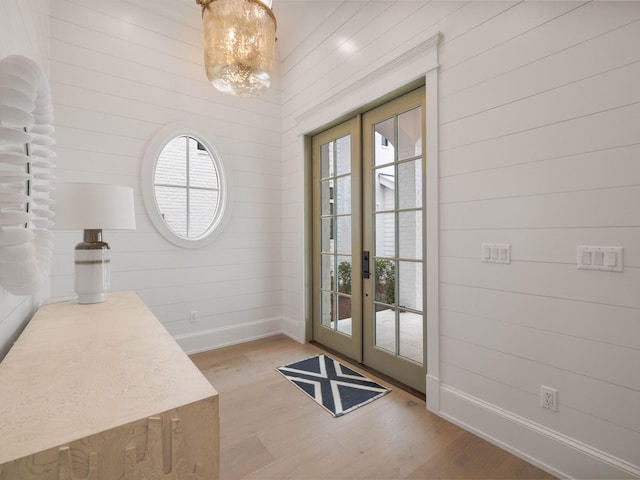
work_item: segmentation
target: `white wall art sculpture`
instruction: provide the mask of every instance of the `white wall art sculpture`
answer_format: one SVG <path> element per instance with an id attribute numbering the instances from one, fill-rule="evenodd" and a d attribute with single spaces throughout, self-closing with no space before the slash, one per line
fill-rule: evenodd
<path id="1" fill-rule="evenodd" d="M 48 207 L 54 202 L 50 197 L 54 153 L 50 147 L 55 143 L 51 136 L 54 130 L 53 126 L 52 103 L 48 81 L 44 73 L 36 63 L 24 56 L 12 55 L 0 60 L 0 286 L 15 295 L 30 295 L 36 293 L 48 276 L 53 245 L 49 229 L 53 224 L 54 213 Z"/>

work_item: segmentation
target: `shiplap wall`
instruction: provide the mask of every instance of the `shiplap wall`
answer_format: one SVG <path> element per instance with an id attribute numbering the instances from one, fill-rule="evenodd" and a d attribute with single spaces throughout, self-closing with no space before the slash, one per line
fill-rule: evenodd
<path id="1" fill-rule="evenodd" d="M 281 312 L 281 258 L 280 99 L 278 87 L 259 98 L 239 98 L 219 93 L 207 82 L 203 66 L 200 10 L 197 4 L 155 7 L 153 2 L 73 0 L 51 0 L 51 84 L 56 114 L 58 182 L 85 181 L 126 185 L 135 189 L 137 231 L 107 231 L 104 235 L 112 250 L 112 290 L 135 290 L 185 350 L 195 351 L 279 331 Z M 185 249 L 172 245 L 155 230 L 145 211 L 140 188 L 141 160 L 152 136 L 167 124 L 188 122 L 205 134 L 220 154 L 226 169 L 232 172 L 235 201 L 230 222 L 211 244 L 199 249 Z M 56 235 L 51 287 L 52 298 L 73 296 L 73 248 L 81 239 L 81 232 L 61 232 Z M 190 311 L 198 311 L 199 322 L 189 323 Z"/>
<path id="2" fill-rule="evenodd" d="M 48 74 L 48 22 L 49 0 L 0 0 L 0 59 L 10 55 L 22 55 L 33 60 Z M 15 297 L 0 287 L 0 360 L 4 357 L 13 342 L 35 310 L 48 296 L 48 285 L 44 285 L 40 292 L 28 297 Z"/>
<path id="3" fill-rule="evenodd" d="M 298 121 L 352 84 L 441 31 L 439 87 L 440 301 L 440 338 L 428 342 L 440 348 L 439 374 L 440 413 L 559 475 L 581 478 L 622 478 L 640 475 L 640 164 L 640 2 L 345 2 L 282 63 L 283 149 L 283 297 L 286 324 L 297 333 L 305 313 L 304 278 L 304 177 L 303 136 L 311 127 Z M 577 245 L 624 246 L 624 274 L 576 270 Z M 511 265 L 480 263 L 481 242 L 511 243 Z M 552 412 L 539 407 L 539 388 L 543 384 L 559 390 L 559 411 Z M 348 96 L 340 100 L 341 114 L 359 107 Z M 399 77 L 397 86 L 414 79 Z"/>

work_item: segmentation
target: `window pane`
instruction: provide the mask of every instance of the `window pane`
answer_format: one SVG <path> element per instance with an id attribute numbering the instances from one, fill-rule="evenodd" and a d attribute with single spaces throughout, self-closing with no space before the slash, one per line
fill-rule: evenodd
<path id="1" fill-rule="evenodd" d="M 335 318 L 334 307 L 334 293 L 330 292 L 326 292 L 322 291 L 321 294 L 321 325 L 327 327 L 332 328 L 333 324 L 333 319 Z"/>
<path id="2" fill-rule="evenodd" d="M 423 315 L 400 310 L 399 313 L 399 355 L 421 364 L 423 363 Z"/>
<path id="3" fill-rule="evenodd" d="M 422 172 L 421 159 L 398 164 L 398 200 L 400 209 L 411 208 L 420 208 L 422 205 Z"/>
<path id="4" fill-rule="evenodd" d="M 335 150 L 336 159 L 337 171 L 336 175 L 342 175 L 351 172 L 351 139 L 349 135 L 340 138 L 335 141 L 335 145 L 336 151 Z"/>
<path id="5" fill-rule="evenodd" d="M 420 155 L 422 152 L 422 107 L 415 108 L 398 116 L 398 141 L 399 145 L 398 152 L 398 160 Z"/>
<path id="6" fill-rule="evenodd" d="M 189 156 L 189 185 L 195 187 L 199 187 L 211 189 L 219 189 L 217 172 L 212 158 L 209 153 L 201 143 L 192 138 L 189 143 L 190 147 Z"/>
<path id="7" fill-rule="evenodd" d="M 417 262 L 399 262 L 399 297 L 398 299 L 399 305 L 412 309 L 421 311 L 423 306 L 422 297 L 422 264 Z"/>
<path id="8" fill-rule="evenodd" d="M 374 184 L 375 190 L 375 211 L 387 211 L 395 209 L 395 166 L 387 166 L 375 170 L 375 180 Z"/>
<path id="9" fill-rule="evenodd" d="M 374 163 L 376 166 L 393 162 L 395 159 L 395 151 L 394 144 L 395 140 L 394 127 L 394 118 L 391 118 L 379 123 L 374 126 Z"/>
<path id="10" fill-rule="evenodd" d="M 186 136 L 181 136 L 175 138 L 166 144 L 159 156 L 156 165 L 154 183 L 156 184 L 175 185 L 186 186 Z"/>
<path id="11" fill-rule="evenodd" d="M 320 146 L 320 160 L 321 178 L 325 178 L 333 176 L 333 142 L 329 142 Z"/>
<path id="12" fill-rule="evenodd" d="M 342 217 L 337 217 L 337 253 L 342 254 L 351 254 L 351 216 L 346 216 Z"/>
<path id="13" fill-rule="evenodd" d="M 338 283 L 337 288 L 338 292 L 346 294 L 351 294 L 352 278 L 352 264 L 350 256 L 339 256 L 337 260 L 338 262 Z"/>
<path id="14" fill-rule="evenodd" d="M 406 259 L 422 259 L 422 210 L 416 211 L 401 212 L 398 214 L 399 232 L 399 257 Z"/>
<path id="15" fill-rule="evenodd" d="M 321 221 L 321 251 L 327 253 L 334 253 L 334 218 L 322 218 Z"/>
<path id="16" fill-rule="evenodd" d="M 336 180 L 337 187 L 336 191 L 335 202 L 337 210 L 336 213 L 340 215 L 341 214 L 347 214 L 351 213 L 351 175 L 345 177 L 341 177 Z"/>
<path id="17" fill-rule="evenodd" d="M 334 201 L 334 180 L 332 179 L 330 180 L 326 180 L 321 182 L 321 215 L 333 215 L 334 211 L 333 207 Z"/>
<path id="18" fill-rule="evenodd" d="M 192 188 L 189 192 L 189 238 L 196 238 L 205 233 L 213 221 L 217 209 L 219 193 L 217 190 L 201 190 Z"/>
<path id="19" fill-rule="evenodd" d="M 352 332 L 351 298 L 343 295 L 338 295 L 338 321 L 337 330 L 342 333 L 350 336 Z"/>
<path id="20" fill-rule="evenodd" d="M 378 347 L 395 354 L 396 346 L 396 318 L 395 310 L 391 308 L 385 308 L 380 310 L 376 309 L 375 316 L 375 345 Z"/>
<path id="21" fill-rule="evenodd" d="M 334 269 L 334 255 L 321 255 L 321 290 L 335 290 Z"/>
<path id="22" fill-rule="evenodd" d="M 375 291 L 375 301 L 392 305 L 396 303 L 395 298 L 395 261 L 391 260 L 376 258 L 374 267 L 375 271 L 374 285 Z"/>
<path id="23" fill-rule="evenodd" d="M 375 223 L 374 227 L 375 235 L 375 247 L 376 249 L 374 255 L 377 257 L 386 257 L 395 258 L 395 213 L 382 213 L 380 214 L 375 214 L 374 219 Z"/>
<path id="24" fill-rule="evenodd" d="M 170 229 L 180 236 L 187 237 L 187 201 L 186 188 L 155 186 L 156 199 L 161 216 Z"/>

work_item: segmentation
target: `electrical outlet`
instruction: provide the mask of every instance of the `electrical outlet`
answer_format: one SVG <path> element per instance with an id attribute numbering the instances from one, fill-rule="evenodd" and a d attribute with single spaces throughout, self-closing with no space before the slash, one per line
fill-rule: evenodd
<path id="1" fill-rule="evenodd" d="M 190 312 L 190 317 L 189 319 L 190 323 L 194 323 L 198 322 L 198 311 L 196 310 Z"/>
<path id="2" fill-rule="evenodd" d="M 557 390 L 543 385 L 541 385 L 540 392 L 540 407 L 548 409 L 554 411 L 558 411 L 557 394 Z"/>

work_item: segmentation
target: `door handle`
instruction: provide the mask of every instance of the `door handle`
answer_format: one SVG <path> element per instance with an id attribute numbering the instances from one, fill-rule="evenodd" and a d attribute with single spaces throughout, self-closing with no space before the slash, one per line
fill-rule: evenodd
<path id="1" fill-rule="evenodd" d="M 363 251 L 362 254 L 362 274 L 363 278 L 370 278 L 370 261 L 369 263 L 370 256 L 370 252 L 368 251 Z"/>

